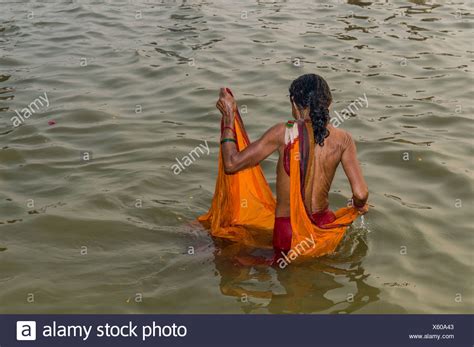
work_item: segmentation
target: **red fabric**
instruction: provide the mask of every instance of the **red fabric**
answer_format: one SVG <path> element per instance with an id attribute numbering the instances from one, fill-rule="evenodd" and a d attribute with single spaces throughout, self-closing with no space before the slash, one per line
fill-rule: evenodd
<path id="1" fill-rule="evenodd" d="M 276 253 L 280 253 L 282 251 L 286 253 L 291 249 L 292 231 L 291 222 L 290 217 L 276 217 L 275 219 L 273 237 L 273 247 Z M 336 216 L 333 211 L 328 208 L 326 210 L 312 214 L 313 219 L 316 221 L 316 225 L 321 228 L 328 224 L 332 223 L 336 220 Z"/>
<path id="2" fill-rule="evenodd" d="M 279 253 L 281 251 L 287 252 L 291 249 L 292 231 L 290 217 L 276 217 L 275 220 L 273 235 L 273 247 L 275 251 Z"/>
<path id="3" fill-rule="evenodd" d="M 285 146 L 283 159 L 284 169 L 288 176 L 290 175 L 290 158 L 289 158 L 291 147 L 291 143 L 290 143 Z"/>
<path id="4" fill-rule="evenodd" d="M 311 215 L 316 222 L 316 225 L 321 228 L 328 224 L 332 223 L 337 219 L 336 216 L 333 211 L 331 211 L 328 207 L 327 209 L 321 212 L 317 212 Z"/>

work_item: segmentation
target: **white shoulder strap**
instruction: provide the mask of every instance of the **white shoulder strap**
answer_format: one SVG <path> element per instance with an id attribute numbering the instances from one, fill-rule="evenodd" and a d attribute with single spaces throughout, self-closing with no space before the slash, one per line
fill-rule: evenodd
<path id="1" fill-rule="evenodd" d="M 293 143 L 298 136 L 298 127 L 296 123 L 292 122 L 288 122 L 286 123 L 285 136 L 285 145 L 290 144 L 288 143 Z"/>

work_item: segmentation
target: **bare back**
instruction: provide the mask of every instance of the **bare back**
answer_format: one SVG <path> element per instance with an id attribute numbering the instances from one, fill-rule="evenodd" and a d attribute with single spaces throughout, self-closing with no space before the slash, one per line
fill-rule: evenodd
<path id="1" fill-rule="evenodd" d="M 331 134 L 324 140 L 324 146 L 315 145 L 315 174 L 311 189 L 312 193 L 311 200 L 311 209 L 313 213 L 323 211 L 329 207 L 329 191 L 337 169 L 338 165 L 342 162 L 352 188 L 353 194 L 357 191 L 367 189 L 360 168 L 356 155 L 356 151 L 354 142 L 348 132 L 328 124 L 327 128 Z M 285 170 L 283 164 L 284 152 L 285 144 L 279 147 L 279 158 L 277 166 L 277 200 L 276 217 L 285 217 L 290 215 L 290 179 Z"/>

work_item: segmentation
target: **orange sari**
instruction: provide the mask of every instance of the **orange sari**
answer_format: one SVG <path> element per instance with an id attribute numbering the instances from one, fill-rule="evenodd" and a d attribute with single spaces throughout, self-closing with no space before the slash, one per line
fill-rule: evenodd
<path id="1" fill-rule="evenodd" d="M 209 228 L 212 236 L 228 239 L 248 246 L 262 248 L 271 248 L 276 204 L 271 190 L 259 165 L 244 170 L 234 174 L 226 174 L 223 167 L 222 148 L 220 148 L 218 164 L 218 173 L 213 200 L 209 211 L 197 219 Z M 290 142 L 290 215 L 292 231 L 291 251 L 300 256 L 319 257 L 333 252 L 343 237 L 347 228 L 358 216 L 357 210 L 351 206 L 335 211 L 336 219 L 333 223 L 320 227 L 316 226 L 304 201 L 306 183 L 313 179 L 314 173 L 314 144 L 312 140 L 312 133 L 311 124 L 299 122 L 292 125 L 298 127 L 298 135 Z M 234 127 L 236 134 L 237 147 L 240 152 L 250 144 L 240 114 L 235 119 Z"/>

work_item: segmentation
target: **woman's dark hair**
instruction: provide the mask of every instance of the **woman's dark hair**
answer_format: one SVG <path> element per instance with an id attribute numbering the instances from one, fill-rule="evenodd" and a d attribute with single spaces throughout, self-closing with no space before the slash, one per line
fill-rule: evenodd
<path id="1" fill-rule="evenodd" d="M 324 146 L 324 139 L 329 136 L 329 130 L 325 129 L 330 118 L 329 111 L 329 107 L 332 101 L 332 96 L 328 84 L 321 76 L 314 74 L 305 74 L 294 80 L 289 88 L 290 96 L 298 108 L 302 109 L 309 107 L 310 114 L 314 135 L 315 142 L 321 146 Z"/>

